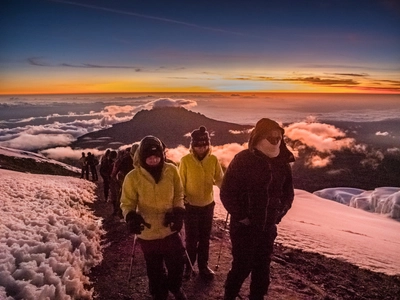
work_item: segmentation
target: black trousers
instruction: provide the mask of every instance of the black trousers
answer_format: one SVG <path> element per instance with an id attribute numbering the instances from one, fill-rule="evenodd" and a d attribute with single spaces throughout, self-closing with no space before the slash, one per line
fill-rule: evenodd
<path id="1" fill-rule="evenodd" d="M 92 176 L 92 180 L 95 181 L 99 180 L 98 179 L 98 176 L 96 166 L 92 165 L 94 166 L 88 166 L 90 167 L 90 171 Z"/>
<path id="2" fill-rule="evenodd" d="M 105 175 L 101 175 L 103 180 L 104 199 L 104 201 L 107 201 L 109 193 L 110 187 L 110 176 Z"/>
<path id="3" fill-rule="evenodd" d="M 252 226 L 247 226 L 237 222 L 233 222 L 230 226 L 230 234 L 232 245 L 232 253 L 233 259 L 231 269 L 228 274 L 225 286 L 225 299 L 233 299 L 237 296 L 244 281 L 251 272 L 250 293 L 249 300 L 260 300 L 264 299 L 264 295 L 267 293 L 270 281 L 270 269 L 271 257 L 273 250 L 274 241 L 277 235 L 277 228 L 275 224 L 269 225 L 266 231 L 257 230 Z"/>
<path id="4" fill-rule="evenodd" d="M 214 212 L 215 202 L 213 202 L 206 206 L 202 207 L 194 206 L 186 204 L 185 228 L 186 240 L 186 249 L 190 258 L 192 265 L 197 261 L 199 269 L 206 268 L 208 264 L 209 255 L 210 235 L 211 234 L 213 217 Z"/>
<path id="5" fill-rule="evenodd" d="M 81 170 L 81 179 L 86 178 L 84 179 L 88 179 L 89 174 L 87 173 L 89 173 L 88 166 L 87 167 L 86 165 L 82 167 Z"/>
<path id="6" fill-rule="evenodd" d="M 183 243 L 179 234 L 175 233 L 162 239 L 152 240 L 148 240 L 138 239 L 145 258 L 150 292 L 156 299 L 167 299 L 168 295 L 168 290 L 174 293 L 178 292 L 182 285 L 184 265 L 184 250 Z"/>

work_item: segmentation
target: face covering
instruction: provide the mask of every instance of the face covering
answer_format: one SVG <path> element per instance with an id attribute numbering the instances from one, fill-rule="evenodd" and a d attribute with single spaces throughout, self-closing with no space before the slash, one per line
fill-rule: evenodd
<path id="1" fill-rule="evenodd" d="M 274 158 L 278 156 L 280 152 L 280 147 L 281 141 L 279 141 L 276 145 L 272 144 L 266 139 L 265 140 L 262 147 L 262 152 L 271 158 Z"/>

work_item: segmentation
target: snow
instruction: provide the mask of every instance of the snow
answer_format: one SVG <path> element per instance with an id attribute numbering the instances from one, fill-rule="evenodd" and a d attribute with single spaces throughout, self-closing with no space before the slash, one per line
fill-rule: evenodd
<path id="1" fill-rule="evenodd" d="M 85 203 L 91 203 L 96 200 L 94 183 L 76 178 L 59 176 L 29 174 L 0 169 L 0 299 L 93 299 L 93 289 L 86 289 L 89 282 L 88 274 L 91 268 L 103 260 L 100 242 L 104 232 L 101 227 L 101 220 L 94 216 Z M 286 246 L 297 248 L 350 262 L 363 268 L 392 275 L 400 273 L 400 223 L 384 214 L 373 213 L 324 199 L 302 190 L 295 190 L 295 198 L 292 209 L 278 226 L 279 230 L 277 241 Z M 384 187 L 365 195 L 363 191 L 348 189 L 345 192 L 356 197 L 368 198 L 385 212 L 387 203 L 399 203 L 399 188 Z M 226 213 L 219 199 L 219 188 L 214 187 L 216 205 L 215 218 L 226 220 Z M 340 190 L 331 190 L 333 195 Z"/>
<path id="2" fill-rule="evenodd" d="M 383 215 L 369 212 L 351 207 L 332 201 L 327 201 L 317 196 L 301 190 L 296 190 L 293 206 L 279 226 L 278 242 L 288 246 L 322 254 L 326 256 L 343 260 L 367 269 L 392 275 L 400 273 L 400 262 L 399 258 L 400 252 L 400 222 Z"/>
<path id="3" fill-rule="evenodd" d="M 278 233 L 277 242 L 281 243 L 286 246 L 301 249 L 310 252 L 315 252 L 329 257 L 343 260 L 363 268 L 392 275 L 400 274 L 400 262 L 399 258 L 400 252 L 400 222 L 390 218 L 388 215 L 373 213 L 347 206 L 334 201 L 329 201 L 308 192 L 296 189 L 293 205 L 278 227 Z M 219 190 L 215 187 L 214 192 L 216 202 L 215 217 L 221 219 L 226 220 L 226 213 L 219 199 Z M 387 191 L 396 190 L 396 188 L 384 188 L 380 190 Z M 375 197 L 381 195 L 386 198 L 386 193 L 376 193 Z M 346 189 L 346 193 L 352 193 L 357 190 Z M 341 191 L 330 189 L 331 194 Z M 398 202 L 399 196 L 396 192 Z"/>
<path id="4" fill-rule="evenodd" d="M 20 158 L 31 159 L 35 160 L 37 162 L 45 162 L 59 165 L 68 170 L 79 173 L 81 172 L 81 170 L 77 168 L 67 164 L 51 159 L 48 158 L 40 154 L 39 154 L 32 152 L 15 149 L 0 146 L 0 155 L 3 155 L 16 158 L 16 159 Z"/>
<path id="5" fill-rule="evenodd" d="M 1 201 L 0 218 L 0 299 L 92 299 L 93 291 L 85 289 L 84 285 L 89 283 L 88 273 L 90 268 L 100 263 L 102 259 L 102 253 L 100 242 L 103 231 L 101 227 L 101 221 L 83 204 L 95 201 L 95 183 L 71 177 L 29 174 L 5 170 L 0 170 L 0 197 Z"/>
<path id="6" fill-rule="evenodd" d="M 357 208 L 363 209 L 364 210 L 387 215 L 392 218 L 396 219 L 400 219 L 400 188 L 394 187 L 381 187 L 377 188 L 372 191 L 366 191 L 361 189 L 341 187 L 339 188 L 327 188 L 312 193 L 320 197 L 331 200 Z"/>

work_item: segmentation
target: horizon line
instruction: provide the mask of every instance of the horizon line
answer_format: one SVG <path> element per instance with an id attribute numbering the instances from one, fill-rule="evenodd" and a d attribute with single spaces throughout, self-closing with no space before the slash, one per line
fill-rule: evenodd
<path id="1" fill-rule="evenodd" d="M 400 95 L 400 92 L 370 92 L 325 92 L 317 91 L 319 92 L 305 91 L 239 91 L 198 91 L 200 92 L 192 91 L 194 92 L 186 91 L 145 91 L 143 92 L 77 92 L 55 93 L 0 93 L 0 96 L 31 96 L 38 95 L 36 96 L 44 95 L 42 96 L 49 95 L 88 95 L 111 94 L 177 94 L 175 93 L 182 94 L 234 94 L 237 96 L 240 94 L 304 94 L 340 94 L 363 95 Z"/>

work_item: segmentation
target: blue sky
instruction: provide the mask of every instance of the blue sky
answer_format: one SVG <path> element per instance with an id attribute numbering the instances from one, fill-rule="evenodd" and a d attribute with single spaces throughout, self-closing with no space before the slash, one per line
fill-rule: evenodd
<path id="1" fill-rule="evenodd" d="M 121 0 L 112 1 L 96 0 L 3 0 L 0 15 L 0 94 L 130 92 L 158 91 L 163 92 L 224 92 L 237 91 L 266 92 L 270 91 L 299 92 L 365 92 L 400 93 L 400 2 L 393 0 L 360 0 L 344 1 L 340 0 L 270 1 L 143 1 Z"/>

